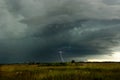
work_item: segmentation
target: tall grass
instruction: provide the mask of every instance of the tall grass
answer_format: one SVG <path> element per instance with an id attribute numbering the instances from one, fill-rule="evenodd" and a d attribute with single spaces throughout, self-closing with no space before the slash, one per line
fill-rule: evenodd
<path id="1" fill-rule="evenodd" d="M 119 80 L 120 72 L 120 63 L 79 63 L 73 64 L 69 63 L 69 64 L 62 66 L 64 65 L 55 66 L 57 65 L 50 65 L 49 63 L 49 66 L 44 65 L 40 64 L 36 65 L 37 64 L 31 65 L 24 64 L 18 65 L 1 65 L 0 68 L 0 80 Z"/>

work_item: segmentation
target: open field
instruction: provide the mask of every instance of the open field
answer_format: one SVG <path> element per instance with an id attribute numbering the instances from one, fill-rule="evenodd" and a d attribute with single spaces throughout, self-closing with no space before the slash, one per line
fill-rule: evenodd
<path id="1" fill-rule="evenodd" d="M 53 63 L 49 64 L 18 64 L 4 65 L 0 65 L 0 80 L 119 80 L 120 78 L 120 63 Z"/>

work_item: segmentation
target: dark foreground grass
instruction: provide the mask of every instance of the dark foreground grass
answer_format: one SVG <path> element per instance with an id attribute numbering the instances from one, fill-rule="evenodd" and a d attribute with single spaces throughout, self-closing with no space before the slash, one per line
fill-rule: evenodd
<path id="1" fill-rule="evenodd" d="M 48 65 L 38 64 L 31 65 L 25 64 L 3 65 L 0 66 L 0 80 L 119 80 L 120 74 L 120 63 L 72 63 L 74 64 L 70 63 L 65 63 L 67 64 L 56 64 L 52 65 L 54 64 L 49 65 L 47 64 Z"/>

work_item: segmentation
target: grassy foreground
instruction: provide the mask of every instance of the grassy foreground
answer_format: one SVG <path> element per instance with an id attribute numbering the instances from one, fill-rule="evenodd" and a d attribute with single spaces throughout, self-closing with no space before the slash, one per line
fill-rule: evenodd
<path id="1" fill-rule="evenodd" d="M 20 64 L 4 65 L 0 65 L 0 80 L 119 80 L 120 74 L 120 63 L 61 63 L 63 64 L 59 63 L 52 63 L 50 64 Z"/>

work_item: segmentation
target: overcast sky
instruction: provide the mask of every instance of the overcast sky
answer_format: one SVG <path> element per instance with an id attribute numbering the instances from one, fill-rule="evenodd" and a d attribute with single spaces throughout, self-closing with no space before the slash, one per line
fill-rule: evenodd
<path id="1" fill-rule="evenodd" d="M 119 52 L 120 29 L 120 0 L 0 0 L 0 63 L 9 63 L 28 62 L 32 61 L 43 62 L 54 62 L 61 61 L 59 53 L 61 51 L 64 59 L 66 60 L 64 61 L 69 61 L 73 59 L 78 60 L 85 60 L 92 56 L 96 58 L 102 55 L 109 55 L 107 56 L 113 55 L 114 50 L 115 52 Z"/>

